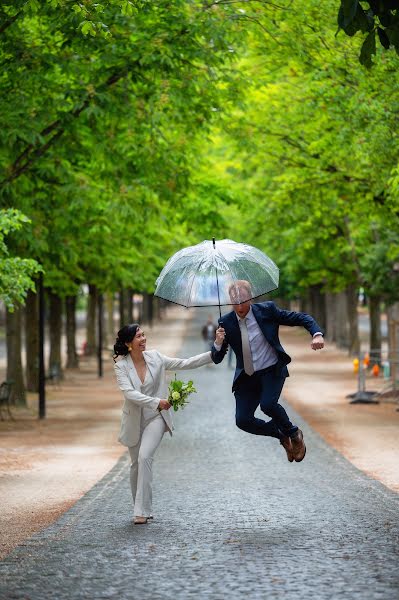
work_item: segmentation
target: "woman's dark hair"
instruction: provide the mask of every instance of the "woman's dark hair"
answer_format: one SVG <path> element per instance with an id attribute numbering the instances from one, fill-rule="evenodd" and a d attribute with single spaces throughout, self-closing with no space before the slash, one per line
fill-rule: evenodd
<path id="1" fill-rule="evenodd" d="M 129 352 L 126 344 L 132 341 L 136 334 L 140 326 L 137 324 L 129 324 L 121 328 L 118 332 L 114 347 L 114 353 L 113 358 L 115 363 L 115 359 L 119 356 L 126 356 Z"/>

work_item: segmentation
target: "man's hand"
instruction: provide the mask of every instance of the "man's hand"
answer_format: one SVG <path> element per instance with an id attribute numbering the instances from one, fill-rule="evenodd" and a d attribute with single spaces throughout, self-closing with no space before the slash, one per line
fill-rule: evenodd
<path id="1" fill-rule="evenodd" d="M 158 408 L 160 410 L 169 410 L 171 406 L 171 405 L 167 400 L 161 399 L 159 403 Z"/>
<path id="2" fill-rule="evenodd" d="M 216 330 L 216 334 L 215 343 L 220 346 L 221 345 L 222 345 L 225 338 L 225 330 L 221 327 L 220 327 Z"/>
<path id="3" fill-rule="evenodd" d="M 314 336 L 312 341 L 311 344 L 311 348 L 314 350 L 322 349 L 324 346 L 324 340 L 322 335 L 318 335 Z"/>

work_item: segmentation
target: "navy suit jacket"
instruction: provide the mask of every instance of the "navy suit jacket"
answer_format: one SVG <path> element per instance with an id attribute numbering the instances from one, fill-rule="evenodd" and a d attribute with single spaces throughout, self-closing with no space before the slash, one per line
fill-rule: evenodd
<path id="1" fill-rule="evenodd" d="M 302 326 L 307 329 L 312 336 L 318 332 L 322 332 L 322 330 L 315 320 L 309 315 L 304 313 L 282 310 L 277 307 L 272 301 L 252 304 L 252 308 L 254 316 L 263 334 L 268 342 L 274 349 L 277 352 L 278 360 L 275 366 L 275 374 L 279 377 L 285 377 L 289 376 L 287 366 L 291 361 L 291 357 L 286 353 L 279 340 L 279 325 L 298 326 Z M 238 379 L 244 371 L 241 334 L 236 313 L 232 311 L 218 319 L 226 331 L 225 340 L 220 351 L 217 351 L 215 347 L 212 348 L 212 358 L 214 363 L 220 363 L 223 359 L 230 344 L 236 356 L 237 364 L 233 382 L 233 392 Z"/>

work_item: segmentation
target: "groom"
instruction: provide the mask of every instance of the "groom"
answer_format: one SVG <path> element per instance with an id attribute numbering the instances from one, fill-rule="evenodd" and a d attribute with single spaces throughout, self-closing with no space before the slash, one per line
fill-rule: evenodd
<path id="1" fill-rule="evenodd" d="M 233 307 L 233 311 L 223 316 L 219 321 L 220 325 L 217 331 L 216 341 L 212 350 L 212 359 L 216 364 L 222 361 L 230 344 L 236 355 L 237 363 L 233 384 L 233 390 L 236 401 L 236 425 L 244 431 L 257 435 L 271 436 L 279 439 L 286 451 L 289 462 L 299 462 L 303 460 L 306 450 L 302 431 L 291 422 L 285 410 L 278 402 L 285 380 L 288 375 L 287 365 L 292 360 L 282 347 L 278 335 L 279 325 L 302 326 L 307 329 L 312 336 L 311 348 L 315 351 L 324 347 L 323 335 L 319 326 L 309 314 L 281 310 L 271 301 L 252 304 L 250 299 L 253 295 L 249 281 L 239 280 L 230 286 L 229 293 Z M 271 420 L 267 422 L 253 416 L 258 406 Z"/>

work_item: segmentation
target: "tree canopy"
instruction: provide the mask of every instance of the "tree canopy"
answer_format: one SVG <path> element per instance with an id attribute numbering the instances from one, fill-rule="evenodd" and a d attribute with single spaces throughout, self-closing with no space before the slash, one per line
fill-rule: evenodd
<path id="1" fill-rule="evenodd" d="M 328 19 L 322 32 L 310 25 L 319 3 L 309 1 L 299 9 L 283 12 L 276 8 L 274 17 L 268 23 L 268 36 L 255 31 L 239 65 L 247 74 L 248 81 L 241 104 L 209 140 L 203 167 L 205 174 L 215 168 L 218 185 L 223 185 L 236 200 L 239 211 L 226 210 L 232 235 L 265 249 L 282 270 L 282 289 L 291 296 L 296 296 L 311 286 L 319 284 L 324 290 L 339 291 L 351 284 L 364 286 L 368 293 L 378 295 L 391 302 L 397 297 L 399 281 L 397 272 L 399 209 L 397 189 L 398 158 L 397 119 L 398 92 L 394 75 L 398 60 L 395 52 L 386 53 L 365 78 L 365 68 L 357 61 L 358 48 L 347 38 L 334 36 L 334 3 L 326 3 Z"/>
<path id="2" fill-rule="evenodd" d="M 104 291 L 128 287 L 150 292 L 165 261 L 175 250 L 211 237 L 229 237 L 257 245 L 273 258 L 282 270 L 282 290 L 293 297 L 315 284 L 336 291 L 353 282 L 391 302 L 398 293 L 398 180 L 397 107 L 399 100 L 395 77 L 398 59 L 394 34 L 389 45 L 366 53 L 364 39 L 337 34 L 336 17 L 337 3 L 327 0 L 323 4 L 323 21 L 319 20 L 320 2 L 309 0 L 301 4 L 219 0 L 206 2 L 177 0 L 169 1 L 37 2 L 20 1 L 1 5 L 0 14 L 0 207 L 26 226 L 9 237 L 11 255 L 27 261 L 21 288 L 27 289 L 38 263 L 44 268 L 46 286 L 61 295 L 73 294 L 81 283 L 92 283 Z M 340 26 L 348 35 L 360 30 L 367 36 L 382 29 L 389 38 L 396 22 L 396 8 L 383 2 L 371 15 L 364 3 L 341 2 Z M 389 23 L 382 14 L 383 7 L 391 13 Z M 365 70 L 374 54 L 374 69 Z"/>
<path id="3" fill-rule="evenodd" d="M 129 284 L 140 289 L 151 289 L 163 259 L 178 243 L 168 218 L 188 188 L 190 148 L 198 132 L 209 127 L 218 112 L 228 106 L 237 90 L 238 74 L 231 69 L 233 53 L 232 39 L 239 40 L 242 35 L 233 21 L 225 28 L 226 10 L 207 8 L 200 2 L 114 2 L 73 4 L 52 1 L 43 3 L 29 2 L 3 6 L 0 57 L 3 67 L 0 83 L 3 92 L 0 104 L 0 200 L 3 207 L 16 207 L 35 222 L 35 233 L 24 250 L 44 265 L 47 285 L 62 294 L 70 293 L 80 282 L 87 281 L 109 289 Z"/>

